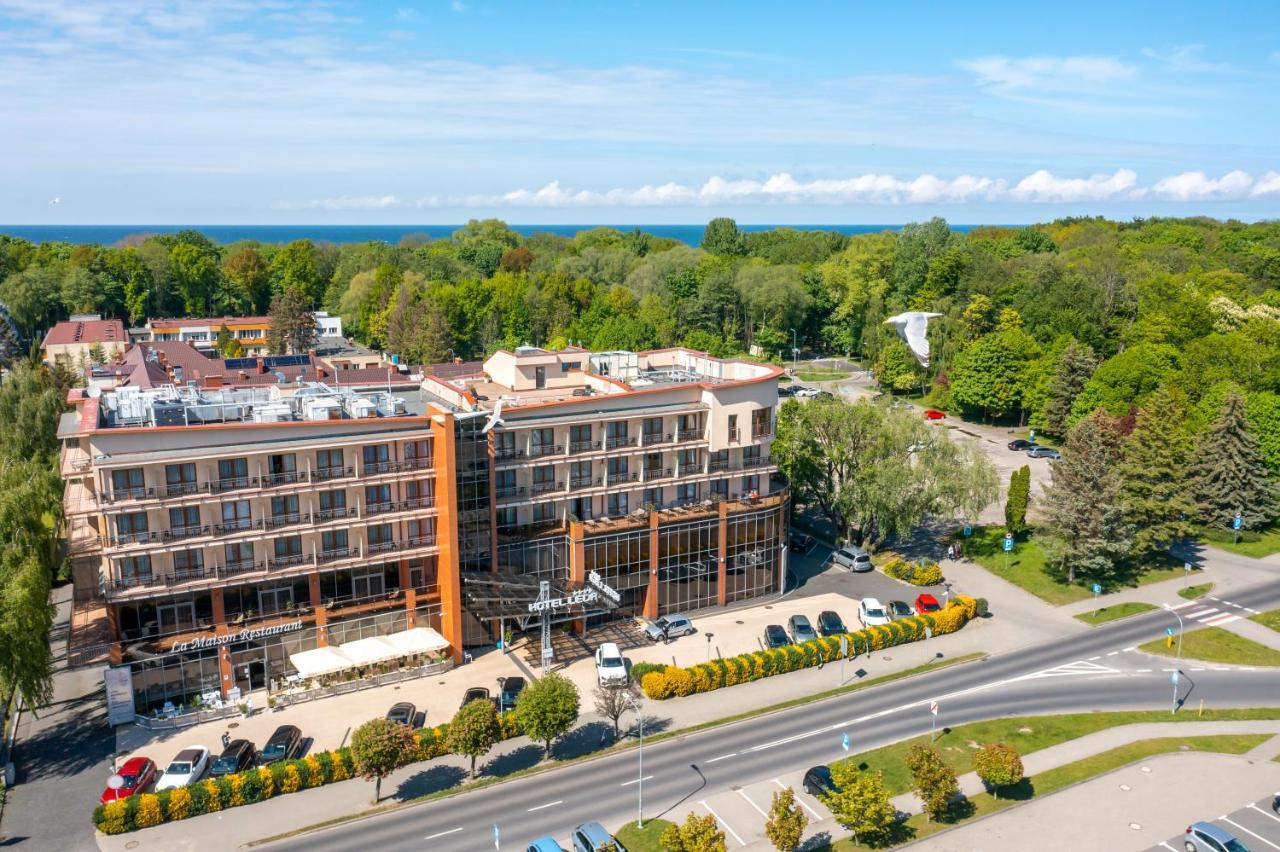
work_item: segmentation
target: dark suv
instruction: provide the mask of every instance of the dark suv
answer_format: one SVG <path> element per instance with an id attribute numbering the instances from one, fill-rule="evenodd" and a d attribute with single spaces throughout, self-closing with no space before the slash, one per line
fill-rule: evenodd
<path id="1" fill-rule="evenodd" d="M 297 757 L 301 749 L 302 739 L 300 729 L 291 725 L 283 725 L 278 727 L 258 754 L 260 766 Z"/>
<path id="2" fill-rule="evenodd" d="M 209 773 L 211 777 L 216 777 L 236 773 L 249 768 L 255 764 L 257 753 L 253 743 L 244 739 L 237 739 L 231 741 L 218 757 L 211 764 Z"/>
<path id="3" fill-rule="evenodd" d="M 780 625 L 772 624 L 765 627 L 763 636 L 764 644 L 767 649 L 781 648 L 792 643 L 785 629 Z"/>

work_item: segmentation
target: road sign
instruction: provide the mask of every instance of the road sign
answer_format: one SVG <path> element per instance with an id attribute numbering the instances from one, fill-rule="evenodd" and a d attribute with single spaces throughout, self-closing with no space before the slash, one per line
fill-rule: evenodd
<path id="1" fill-rule="evenodd" d="M 1242 515 L 1238 512 L 1233 519 L 1233 529 L 1238 530 L 1242 529 Z"/>
<path id="2" fill-rule="evenodd" d="M 1176 669 L 1172 674 L 1171 680 L 1174 685 L 1177 685 L 1179 681 L 1179 673 Z"/>
<path id="3" fill-rule="evenodd" d="M 498 824 L 495 823 L 493 827 L 493 833 L 495 850 L 500 850 L 500 832 Z"/>
<path id="4" fill-rule="evenodd" d="M 930 705 L 930 712 L 933 716 L 937 716 L 939 708 L 937 701 L 932 701 Z"/>
<path id="5" fill-rule="evenodd" d="M 1100 584 L 1094 583 L 1092 586 L 1092 592 L 1096 595 L 1101 593 L 1102 589 Z"/>
<path id="6" fill-rule="evenodd" d="M 972 533 L 972 525 L 966 524 L 963 528 L 963 535 L 966 537 L 970 537 Z"/>
<path id="7" fill-rule="evenodd" d="M 1013 539 L 1013 535 L 1012 532 L 1006 532 L 1004 538 L 1011 541 Z"/>
<path id="8" fill-rule="evenodd" d="M 550 659 L 554 657 L 554 652 L 552 648 L 542 648 L 542 655 L 543 659 Z"/>
<path id="9" fill-rule="evenodd" d="M 842 634 L 840 638 L 840 652 L 842 658 L 847 657 L 849 652 L 849 639 L 847 634 Z"/>
<path id="10" fill-rule="evenodd" d="M 847 732 L 842 734 L 842 747 L 845 752 L 848 752 L 850 749 L 850 739 Z"/>
<path id="11" fill-rule="evenodd" d="M 1006 538 L 1003 543 L 1003 549 L 1006 553 L 1013 550 L 1013 542 L 1012 538 Z"/>
<path id="12" fill-rule="evenodd" d="M 1033 442 L 1035 441 L 1035 431 L 1033 428 L 1029 433 L 1029 440 Z"/>
<path id="13" fill-rule="evenodd" d="M 1167 636 L 1172 637 L 1174 632 L 1172 627 L 1167 627 L 1165 633 L 1166 631 Z"/>
<path id="14" fill-rule="evenodd" d="M 1183 567 L 1185 572 L 1190 573 L 1193 569 L 1193 565 L 1189 562 L 1185 562 Z"/>

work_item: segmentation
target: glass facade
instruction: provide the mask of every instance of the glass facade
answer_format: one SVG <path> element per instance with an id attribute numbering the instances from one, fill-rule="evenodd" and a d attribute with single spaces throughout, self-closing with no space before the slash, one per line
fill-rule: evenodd
<path id="1" fill-rule="evenodd" d="M 659 542 L 659 614 L 696 610 L 718 604 L 718 570 L 719 518 L 713 518 L 661 527 L 658 532 Z"/>
<path id="2" fill-rule="evenodd" d="M 780 515 L 776 509 L 735 516 L 728 518 L 726 544 L 726 604 L 778 591 L 780 572 L 778 562 L 780 555 L 779 525 Z"/>
<path id="3" fill-rule="evenodd" d="M 644 529 L 630 532 L 588 538 L 584 542 L 584 575 L 589 575 L 591 571 L 598 571 L 606 583 L 620 593 L 621 599 L 619 607 L 614 613 L 619 617 L 632 617 L 643 614 L 645 596 L 649 580 L 650 564 L 650 530 Z"/>
<path id="4" fill-rule="evenodd" d="M 482 431 L 486 418 L 482 416 L 460 417 L 455 418 L 456 484 L 459 565 L 461 572 L 476 571 L 487 571 L 491 569 L 491 527 L 490 473 L 488 435 Z"/>

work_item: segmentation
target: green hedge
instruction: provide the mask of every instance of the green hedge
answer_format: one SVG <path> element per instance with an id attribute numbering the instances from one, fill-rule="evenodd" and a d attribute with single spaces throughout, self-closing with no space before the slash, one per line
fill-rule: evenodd
<path id="1" fill-rule="evenodd" d="M 940 565 L 936 563 L 931 563 L 921 566 L 896 556 L 884 564 L 883 571 L 888 576 L 918 586 L 932 586 L 940 584 L 944 580 Z"/>

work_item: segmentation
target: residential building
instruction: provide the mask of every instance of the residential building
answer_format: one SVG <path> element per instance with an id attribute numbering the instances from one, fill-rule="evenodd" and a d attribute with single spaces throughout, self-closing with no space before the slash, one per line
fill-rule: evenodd
<path id="1" fill-rule="evenodd" d="M 246 356 L 269 354 L 267 339 L 270 326 L 270 316 L 249 317 L 195 318 L 166 318 L 149 320 L 137 342 L 164 342 L 169 341 L 190 342 L 199 350 L 206 353 L 213 353 L 220 329 L 225 326 L 233 337 L 240 343 Z M 315 312 L 317 336 L 321 338 L 343 338 L 342 319 L 324 312 Z"/>
<path id="2" fill-rule="evenodd" d="M 69 320 L 57 323 L 46 334 L 42 342 L 42 357 L 47 363 L 73 367 L 88 364 L 96 355 L 105 360 L 112 360 L 125 349 L 129 342 L 122 322 L 116 319 L 104 320 L 96 314 L 74 316 Z"/>
<path id="3" fill-rule="evenodd" d="M 60 428 L 72 564 L 78 600 L 93 599 L 106 611 L 106 656 L 130 668 L 138 711 L 214 692 L 224 695 L 270 687 L 294 676 L 297 654 L 375 636 L 430 630 L 459 662 L 466 648 L 492 647 L 504 626 L 530 627 L 538 580 L 581 589 L 593 577 L 615 595 L 608 607 L 583 606 L 559 616 L 582 627 L 593 620 L 695 610 L 776 592 L 782 588 L 787 495 L 769 455 L 777 398 L 777 369 L 678 349 L 642 353 L 523 350 L 493 354 L 484 364 L 446 364 L 411 374 L 383 369 L 376 382 L 335 384 L 308 378 L 260 384 L 233 371 L 163 384 L 155 361 L 140 360 L 149 384 L 75 390 Z"/>

